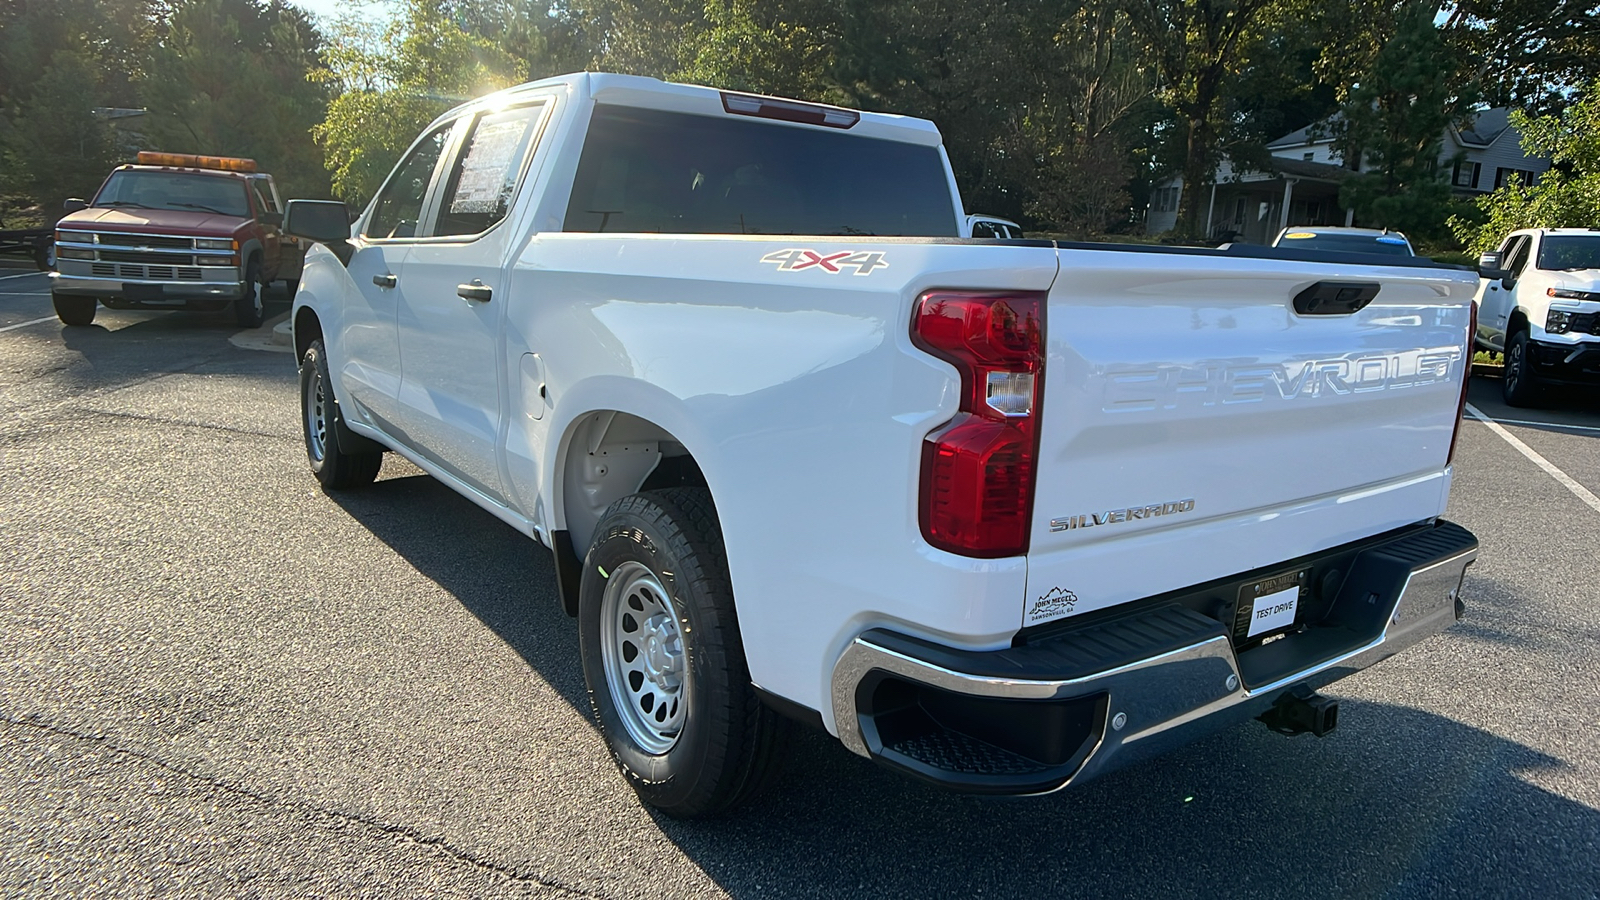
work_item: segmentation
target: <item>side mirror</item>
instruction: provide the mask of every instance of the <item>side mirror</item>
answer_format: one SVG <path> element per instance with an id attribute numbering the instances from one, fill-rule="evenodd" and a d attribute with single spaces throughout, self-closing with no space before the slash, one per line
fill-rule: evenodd
<path id="1" fill-rule="evenodd" d="M 342 242 L 350 238 L 350 224 L 346 205 L 340 201 L 289 200 L 281 219 L 283 231 L 313 241 L 328 244 Z"/>
<path id="2" fill-rule="evenodd" d="M 282 226 L 284 219 L 283 214 L 272 211 L 264 211 L 259 214 L 259 219 L 263 224 L 274 227 L 278 227 Z"/>
<path id="3" fill-rule="evenodd" d="M 1481 279 L 1510 281 L 1510 274 L 1503 266 L 1503 255 L 1501 251 L 1488 251 L 1481 255 L 1477 266 Z"/>
<path id="4" fill-rule="evenodd" d="M 89 204 L 84 200 L 80 198 L 71 198 L 64 201 L 63 208 L 66 213 L 71 213 L 89 208 Z"/>

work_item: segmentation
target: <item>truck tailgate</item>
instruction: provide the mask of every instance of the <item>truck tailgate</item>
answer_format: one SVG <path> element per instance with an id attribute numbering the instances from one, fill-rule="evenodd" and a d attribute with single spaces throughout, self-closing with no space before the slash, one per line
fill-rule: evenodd
<path id="1" fill-rule="evenodd" d="M 1048 345 L 1024 627 L 1260 568 L 1436 516 L 1443 511 L 1449 476 L 1447 460 L 1470 358 L 1466 342 L 1475 275 L 1458 269 L 1246 259 L 1223 254 L 1148 253 L 1064 248 L 1046 319 Z M 1376 297 L 1358 311 L 1303 315 L 1294 308 L 1297 294 L 1332 281 L 1324 297 L 1347 285 L 1378 285 Z"/>

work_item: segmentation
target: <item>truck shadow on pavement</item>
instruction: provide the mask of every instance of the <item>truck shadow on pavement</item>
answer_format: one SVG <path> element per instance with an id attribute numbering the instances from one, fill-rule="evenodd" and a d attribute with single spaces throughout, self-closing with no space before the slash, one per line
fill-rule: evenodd
<path id="1" fill-rule="evenodd" d="M 1070 896 L 1305 897 L 1433 896 L 1594 896 L 1600 889 L 1600 859 L 1591 846 L 1600 829 L 1600 812 L 1539 785 L 1594 792 L 1557 759 L 1495 735 L 1419 709 L 1345 699 L 1340 729 L 1328 738 L 1283 738 L 1254 723 L 1221 732 L 1164 757 L 1042 799 L 985 799 L 951 794 L 899 777 L 849 753 L 827 735 L 796 728 L 785 770 L 769 792 L 745 809 L 715 821 L 683 822 L 655 816 L 662 833 L 732 897 Z M 549 554 L 426 475 L 383 479 L 368 490 L 334 497 L 335 502 L 492 629 L 572 706 L 587 713 L 574 624 L 559 608 Z"/>

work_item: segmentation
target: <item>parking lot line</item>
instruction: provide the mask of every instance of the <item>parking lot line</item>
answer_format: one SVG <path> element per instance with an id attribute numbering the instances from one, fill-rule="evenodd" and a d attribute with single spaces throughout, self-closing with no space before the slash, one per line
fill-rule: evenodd
<path id="1" fill-rule="evenodd" d="M 1595 511 L 1600 512 L 1600 498 L 1579 483 L 1493 420 L 1483 414 L 1471 404 L 1467 404 L 1466 409 L 1469 414 L 1483 423 L 1491 430 L 1566 488 Z"/>
<path id="2" fill-rule="evenodd" d="M 0 281 L 9 280 L 19 278 L 40 276 L 47 273 L 36 271 L 14 275 L 0 276 Z"/>
<path id="3" fill-rule="evenodd" d="M 1504 425 L 1513 425 L 1595 432 L 1600 432 L 1600 427 L 1592 426 L 1541 421 L 1501 418 L 1495 418 L 1491 420 Z"/>
<path id="4" fill-rule="evenodd" d="M 57 316 L 48 316 L 6 326 L 0 328 L 0 333 L 8 332 L 14 330 L 30 326 L 47 322 L 56 321 Z"/>

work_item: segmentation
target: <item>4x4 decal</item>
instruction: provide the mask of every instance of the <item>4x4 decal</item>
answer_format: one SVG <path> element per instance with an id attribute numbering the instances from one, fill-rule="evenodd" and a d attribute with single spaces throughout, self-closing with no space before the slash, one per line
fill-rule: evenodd
<path id="1" fill-rule="evenodd" d="M 855 268 L 854 275 L 867 275 L 876 269 L 889 266 L 882 252 L 858 252 L 842 251 L 826 254 L 809 249 L 798 249 L 790 248 L 771 252 L 761 258 L 761 263 L 777 264 L 778 271 L 789 272 L 813 269 L 830 274 L 838 274 L 845 268 Z"/>

